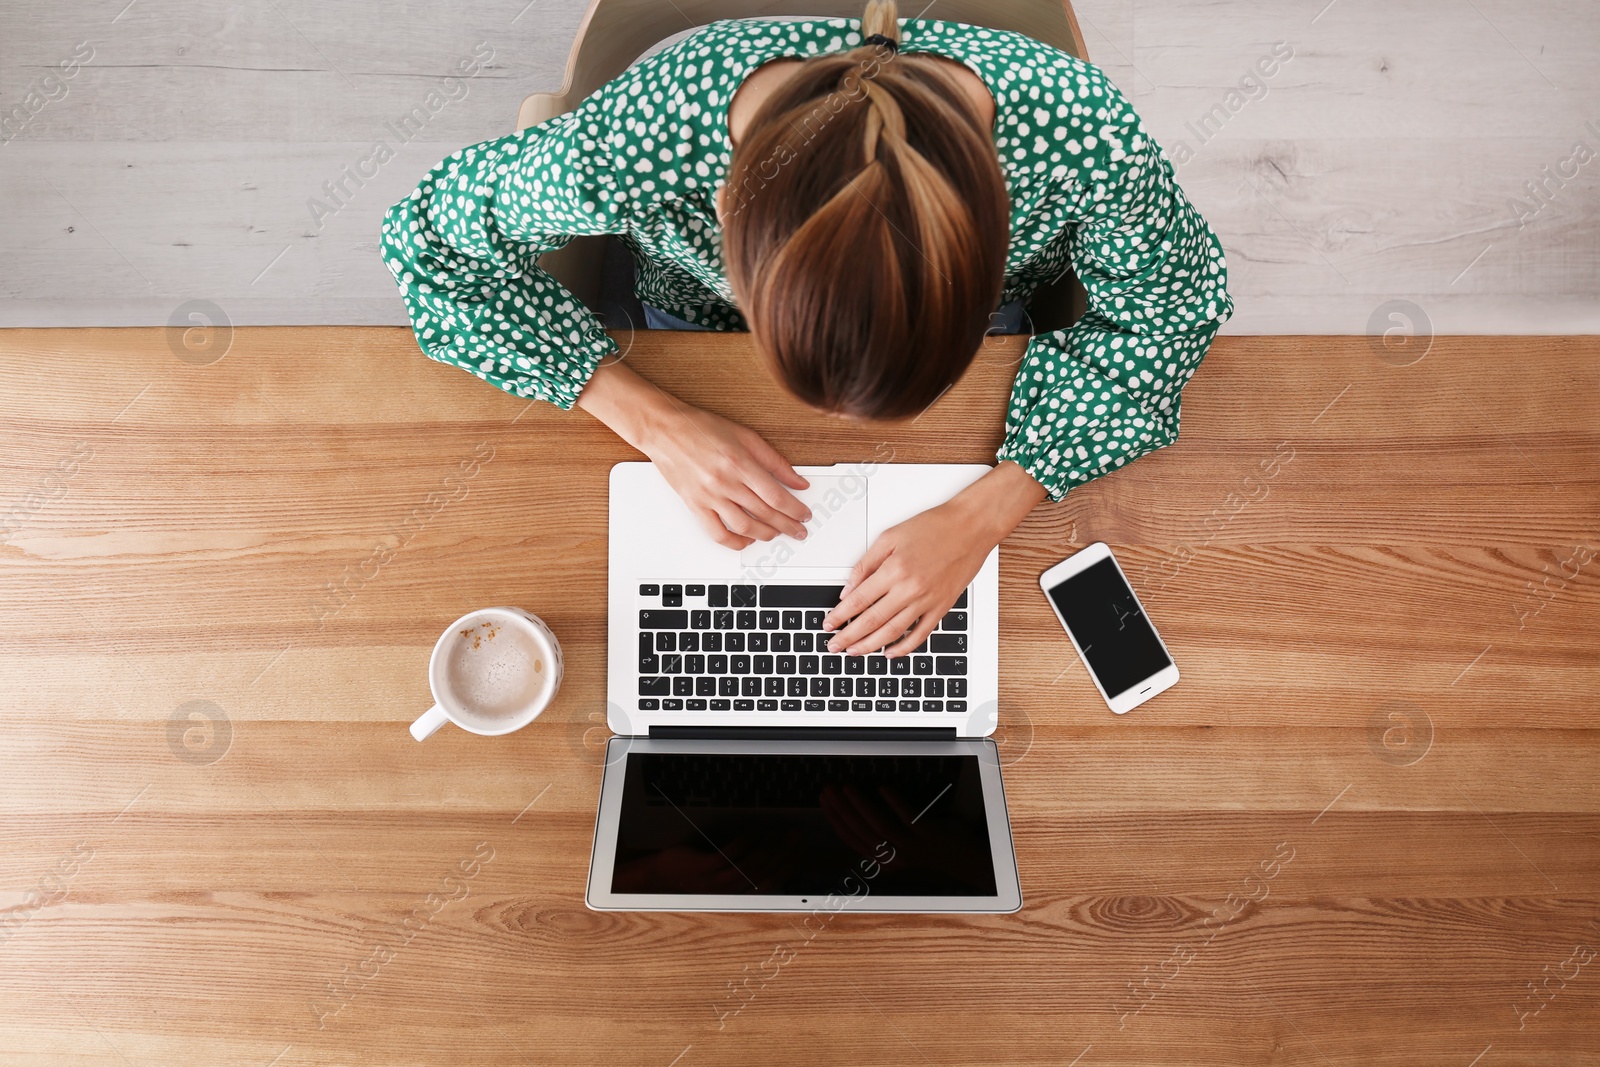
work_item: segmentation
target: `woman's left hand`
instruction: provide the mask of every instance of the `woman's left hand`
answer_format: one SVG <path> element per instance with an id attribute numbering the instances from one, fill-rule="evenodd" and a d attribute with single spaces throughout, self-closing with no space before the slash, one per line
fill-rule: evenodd
<path id="1" fill-rule="evenodd" d="M 979 570 L 997 540 L 965 521 L 951 502 L 919 514 L 881 534 L 851 573 L 839 605 L 830 611 L 823 626 L 832 629 L 853 618 L 828 644 L 828 651 L 862 655 L 890 644 L 884 651 L 891 656 L 908 653 L 930 634 Z"/>
<path id="2" fill-rule="evenodd" d="M 824 619 L 825 629 L 840 629 L 829 642 L 828 651 L 857 655 L 882 650 L 890 657 L 908 654 L 927 638 L 978 572 L 990 550 L 1000 543 L 1046 494 L 1041 485 L 1014 463 L 1007 461 L 948 501 L 883 532 L 853 570 L 838 604 Z"/>

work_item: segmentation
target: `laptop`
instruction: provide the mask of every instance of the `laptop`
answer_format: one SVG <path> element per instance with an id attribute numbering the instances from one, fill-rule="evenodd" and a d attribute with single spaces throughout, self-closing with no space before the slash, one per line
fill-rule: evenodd
<path id="1" fill-rule="evenodd" d="M 982 465 L 917 465 L 869 462 L 797 469 L 811 484 L 797 495 L 814 513 L 803 542 L 784 537 L 732 551 L 713 542 L 652 463 L 615 465 L 610 480 L 607 702 L 610 726 L 586 899 L 593 910 L 743 911 L 1008 912 L 1021 908 L 1021 897 L 994 733 L 998 719 L 998 548 L 923 645 L 905 657 L 830 655 L 822 622 L 854 565 L 881 532 L 949 499 L 991 469 Z"/>

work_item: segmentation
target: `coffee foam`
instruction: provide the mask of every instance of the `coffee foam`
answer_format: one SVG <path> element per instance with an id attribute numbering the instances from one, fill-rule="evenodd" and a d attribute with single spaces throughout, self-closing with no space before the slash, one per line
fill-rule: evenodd
<path id="1" fill-rule="evenodd" d="M 458 627 L 453 633 L 444 660 L 442 681 L 457 715 L 485 730 L 505 728 L 508 720 L 518 718 L 543 698 L 550 681 L 551 664 L 539 642 L 524 627 L 493 618 Z"/>

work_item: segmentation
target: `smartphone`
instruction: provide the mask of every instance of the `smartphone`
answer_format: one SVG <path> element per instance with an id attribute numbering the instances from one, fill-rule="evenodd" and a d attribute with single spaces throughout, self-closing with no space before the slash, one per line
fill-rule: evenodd
<path id="1" fill-rule="evenodd" d="M 1044 573 L 1039 580 L 1043 591 L 1112 713 L 1123 714 L 1177 684 L 1178 669 L 1106 543 L 1093 543 Z"/>

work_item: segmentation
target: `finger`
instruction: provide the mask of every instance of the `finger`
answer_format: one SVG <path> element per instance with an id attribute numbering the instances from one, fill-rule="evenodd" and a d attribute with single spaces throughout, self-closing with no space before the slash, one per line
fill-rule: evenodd
<path id="1" fill-rule="evenodd" d="M 769 541 L 778 536 L 779 531 L 752 516 L 734 501 L 729 501 L 716 511 L 725 526 L 732 534 L 754 540 Z"/>
<path id="2" fill-rule="evenodd" d="M 749 537 L 741 536 L 729 530 L 717 513 L 708 508 L 698 507 L 693 510 L 696 518 L 714 541 L 724 547 L 736 550 L 742 549 L 754 542 Z"/>
<path id="3" fill-rule="evenodd" d="M 879 793 L 907 826 L 912 825 L 919 816 L 913 817 L 906 803 L 897 790 L 885 785 L 879 785 Z"/>
<path id="4" fill-rule="evenodd" d="M 909 635 L 884 651 L 890 658 L 908 653 L 922 644 L 936 628 L 944 615 L 944 611 L 930 611 L 924 613 Z"/>
<path id="5" fill-rule="evenodd" d="M 893 551 L 893 542 L 881 535 L 869 548 L 853 569 L 842 590 L 840 603 L 828 613 L 824 620 L 824 629 L 831 629 L 856 616 L 877 597 L 869 598 L 862 584 L 872 576 Z"/>
<path id="6" fill-rule="evenodd" d="M 809 487 L 809 482 L 799 474 L 787 460 L 761 436 L 753 431 L 747 430 L 747 446 L 752 454 L 764 469 L 769 472 L 781 483 L 794 489 L 805 489 Z"/>
<path id="7" fill-rule="evenodd" d="M 896 640 L 916 623 L 919 613 L 916 608 L 908 607 L 896 613 L 890 621 L 873 632 L 867 637 L 847 647 L 850 655 L 860 655 L 872 653 Z"/>
<path id="8" fill-rule="evenodd" d="M 733 494 L 733 499 L 753 518 L 796 539 L 805 539 L 806 529 L 800 520 L 771 506 L 760 496 L 750 488 L 746 488 Z"/>
<path id="9" fill-rule="evenodd" d="M 746 486 L 769 506 L 783 513 L 797 523 L 809 522 L 813 516 L 811 509 L 796 497 L 768 471 L 752 463 L 741 470 L 746 476 Z"/>
<path id="10" fill-rule="evenodd" d="M 903 607 L 903 602 L 896 598 L 895 590 L 888 579 L 880 574 L 874 574 L 850 595 L 851 604 L 835 609 L 836 619 L 848 621 L 829 639 L 828 652 L 842 652 L 879 628 Z M 858 610 L 853 607 L 857 602 L 862 606 Z"/>

